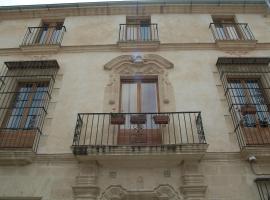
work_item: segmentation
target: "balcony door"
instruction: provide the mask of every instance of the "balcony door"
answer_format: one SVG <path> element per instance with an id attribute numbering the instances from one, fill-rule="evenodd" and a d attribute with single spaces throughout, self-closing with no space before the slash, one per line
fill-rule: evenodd
<path id="1" fill-rule="evenodd" d="M 57 42 L 59 39 L 61 35 L 62 25 L 63 27 L 63 22 L 43 22 L 41 26 L 36 39 L 36 43 L 39 44 L 57 44 Z"/>
<path id="2" fill-rule="evenodd" d="M 241 30 L 239 28 L 236 22 L 234 17 L 232 16 L 225 16 L 223 17 L 213 17 L 213 21 L 215 24 L 215 28 L 216 26 L 217 33 L 222 40 L 238 40 L 242 38 Z"/>
<path id="3" fill-rule="evenodd" d="M 127 19 L 126 38 L 127 41 L 150 41 L 151 39 L 151 21 L 149 17 L 128 17 Z"/>
<path id="4" fill-rule="evenodd" d="M 149 144 L 161 144 L 161 135 L 157 126 L 153 121 L 153 114 L 148 113 L 157 113 L 159 109 L 158 102 L 158 90 L 157 79 L 141 78 L 137 78 L 135 79 L 125 79 L 121 81 L 121 98 L 120 109 L 122 113 L 129 113 L 125 115 L 126 117 L 125 124 L 120 126 L 120 130 L 118 140 L 118 144 L 142 144 L 140 145 Z M 128 114 L 130 113 L 138 113 L 136 114 Z M 135 121 L 138 120 L 138 122 Z"/>

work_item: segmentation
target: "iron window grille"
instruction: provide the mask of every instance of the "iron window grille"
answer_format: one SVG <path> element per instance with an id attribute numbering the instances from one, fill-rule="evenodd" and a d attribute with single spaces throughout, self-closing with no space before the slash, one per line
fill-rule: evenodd
<path id="1" fill-rule="evenodd" d="M 261 200 L 270 200 L 270 178 L 258 178 L 254 181 L 256 182 L 259 194 Z"/>
<path id="2" fill-rule="evenodd" d="M 226 97 L 229 105 L 229 110 L 231 114 L 240 147 L 261 145 L 270 144 L 270 115 L 269 110 L 270 106 L 269 102 L 270 98 L 270 77 L 269 58 L 219 58 L 217 62 L 218 71 L 224 88 Z"/>
<path id="3" fill-rule="evenodd" d="M 36 151 L 40 135 L 42 132 L 45 116 L 46 115 L 56 75 L 59 67 L 57 61 L 53 60 L 49 60 L 47 61 L 27 61 L 5 62 L 5 63 L 0 72 L 0 139 L 0 148 L 31 148 Z"/>

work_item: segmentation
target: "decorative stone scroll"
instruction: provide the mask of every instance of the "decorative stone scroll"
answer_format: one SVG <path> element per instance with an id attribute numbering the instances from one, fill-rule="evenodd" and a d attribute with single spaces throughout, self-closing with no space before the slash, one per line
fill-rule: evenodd
<path id="1" fill-rule="evenodd" d="M 183 198 L 176 192 L 172 186 L 165 184 L 164 185 L 160 185 L 153 190 L 151 191 L 147 190 L 133 191 L 134 190 L 129 191 L 123 188 L 122 186 L 118 185 L 111 186 L 106 189 L 101 195 L 99 199 L 102 200 L 121 200 L 134 199 L 138 198 L 142 200 L 147 199 L 167 200 L 183 200 Z"/>
<path id="2" fill-rule="evenodd" d="M 106 87 L 105 92 L 105 107 L 104 105 L 105 112 L 110 112 L 117 111 L 119 107 L 120 89 L 120 83 L 121 77 L 144 76 L 154 76 L 158 78 L 158 83 L 160 102 L 160 111 L 175 111 L 175 105 L 174 100 L 173 89 L 168 77 L 168 73 L 170 69 L 173 69 L 173 64 L 166 59 L 158 55 L 152 54 L 147 54 L 140 56 L 141 60 L 138 62 L 134 56 L 130 55 L 126 55 L 118 56 L 103 66 L 105 70 L 110 72 L 110 78 L 109 82 Z"/>

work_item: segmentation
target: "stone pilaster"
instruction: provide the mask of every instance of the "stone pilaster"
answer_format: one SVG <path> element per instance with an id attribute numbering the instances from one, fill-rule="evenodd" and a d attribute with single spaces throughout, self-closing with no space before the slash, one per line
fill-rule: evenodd
<path id="1" fill-rule="evenodd" d="M 180 186 L 180 190 L 183 195 L 185 200 L 204 200 L 207 187 L 204 183 L 204 177 L 201 172 L 199 166 L 199 162 L 194 161 L 187 161 L 182 164 L 182 175 L 181 179 L 182 185 Z"/>
<path id="2" fill-rule="evenodd" d="M 72 187 L 73 191 L 74 200 L 86 200 L 84 199 L 91 200 L 96 200 L 99 193 L 99 188 L 97 184 L 98 172 L 98 167 L 96 163 L 92 162 L 90 163 L 85 163 L 80 165 L 80 169 L 79 174 L 76 178 L 75 183 L 76 184 Z"/>

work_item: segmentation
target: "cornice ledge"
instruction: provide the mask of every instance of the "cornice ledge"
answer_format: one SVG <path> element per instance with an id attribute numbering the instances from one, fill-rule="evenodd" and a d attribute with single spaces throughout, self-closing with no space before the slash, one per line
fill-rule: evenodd
<path id="1" fill-rule="evenodd" d="M 105 44 L 100 45 L 79 45 L 65 46 L 61 46 L 61 48 L 60 52 L 72 52 L 70 53 L 77 52 L 75 53 L 85 52 L 90 51 L 88 52 L 95 51 L 101 51 L 106 52 L 117 51 L 121 51 L 118 46 L 117 44 Z"/>
<path id="2" fill-rule="evenodd" d="M 160 50 L 216 50 L 217 48 L 215 44 L 216 43 L 163 43 L 161 44 L 160 45 Z"/>
<path id="3" fill-rule="evenodd" d="M 65 46 L 61 46 L 58 51 L 24 51 L 20 48 L 0 48 L 0 56 L 19 55 L 39 55 L 43 54 L 45 55 L 59 53 L 71 53 L 92 52 L 122 52 L 122 51 L 117 44 L 108 44 L 106 45 L 83 45 Z M 158 50 L 163 51 L 178 50 L 220 50 L 216 45 L 214 42 L 212 43 L 161 43 Z M 270 50 L 270 43 L 257 43 L 255 48 L 251 50 Z M 236 48 L 231 51 L 237 51 L 237 46 Z M 157 50 L 152 50 L 156 53 Z"/>
<path id="4" fill-rule="evenodd" d="M 244 160 L 242 156 L 241 155 L 240 151 L 238 152 L 207 152 L 203 158 L 202 161 L 230 161 L 235 160 L 233 161 L 237 160 L 239 161 Z"/>
<path id="5" fill-rule="evenodd" d="M 33 162 L 38 163 L 46 163 L 50 162 L 55 163 L 78 163 L 77 159 L 75 157 L 72 153 L 66 153 L 62 154 L 36 154 L 35 158 Z"/>
<path id="6" fill-rule="evenodd" d="M 0 10 L 0 19 L 13 19 L 34 18 L 55 17 L 80 16 L 103 15 L 128 15 L 157 14 L 163 14 L 186 13 L 202 13 L 217 14 L 221 13 L 223 14 L 246 13 L 256 13 L 263 14 L 267 13 L 267 9 L 265 5 L 240 5 L 214 5 L 178 4 L 180 5 L 174 4 L 152 4 L 147 5 L 141 5 L 138 9 L 134 9 L 137 5 L 126 5 L 98 6 L 98 10 L 95 6 L 86 6 L 84 7 L 76 5 L 73 7 L 44 8 L 40 9 L 22 9 L 22 8 L 10 10 Z"/>

